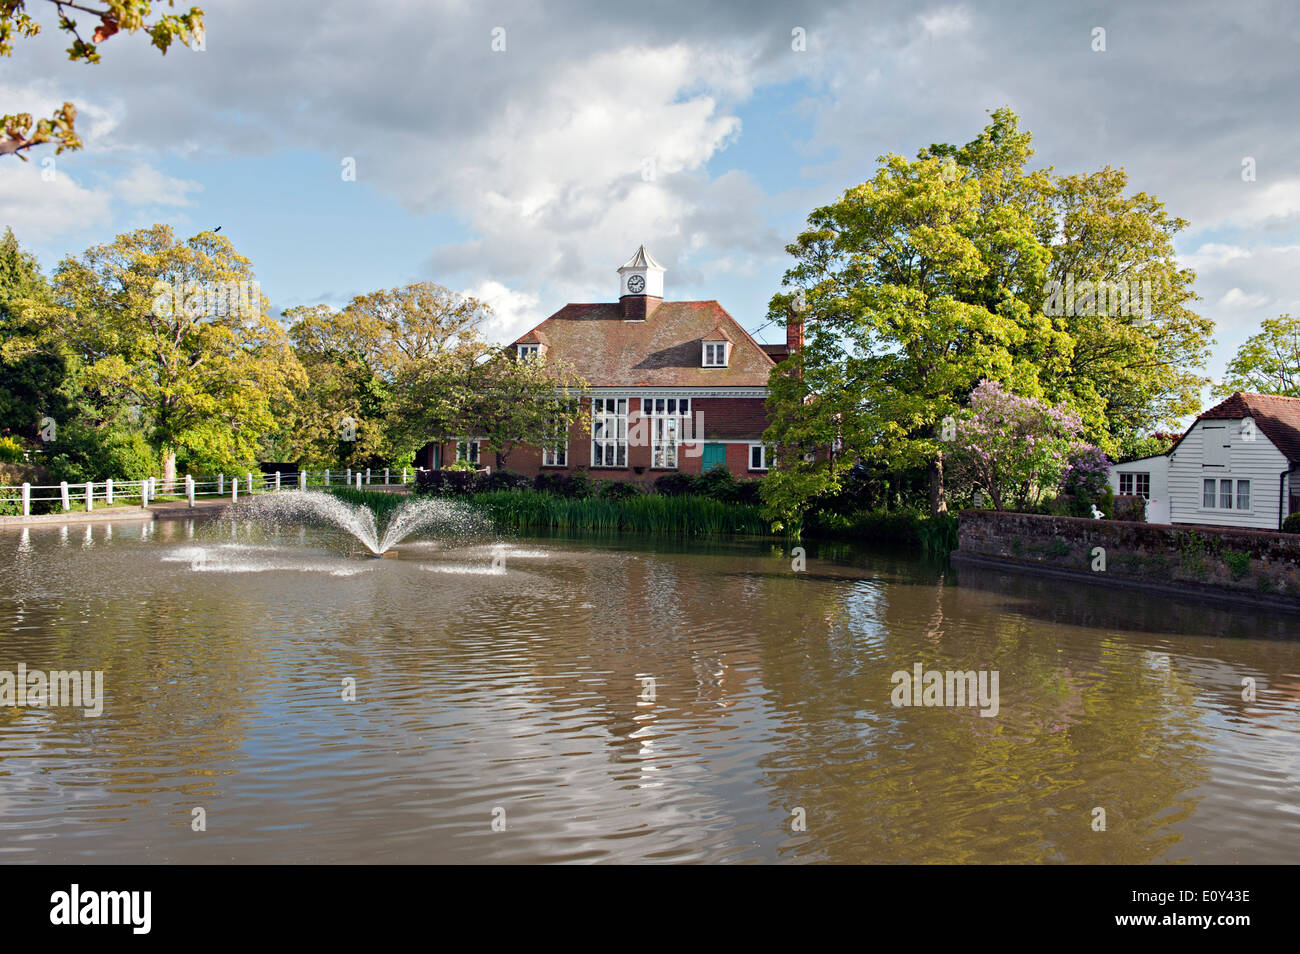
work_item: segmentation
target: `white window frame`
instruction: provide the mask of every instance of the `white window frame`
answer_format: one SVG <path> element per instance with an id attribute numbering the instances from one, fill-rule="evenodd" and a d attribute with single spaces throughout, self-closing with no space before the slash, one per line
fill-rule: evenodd
<path id="1" fill-rule="evenodd" d="M 770 466 L 769 457 L 769 448 L 765 445 L 761 443 L 750 443 L 749 448 L 748 469 L 751 471 L 768 471 Z M 755 450 L 759 451 L 759 466 L 754 466 L 754 454 Z"/>
<path id="2" fill-rule="evenodd" d="M 521 361 L 535 360 L 539 358 L 541 354 L 541 348 L 540 344 L 517 344 L 517 355 Z"/>
<path id="3" fill-rule="evenodd" d="M 730 343 L 723 341 L 704 341 L 703 346 L 702 367 L 723 368 L 728 367 Z"/>
<path id="4" fill-rule="evenodd" d="M 1235 510 L 1239 512 L 1252 512 L 1251 482 L 1249 479 L 1239 479 L 1227 477 L 1206 478 L 1202 479 L 1202 510 Z"/>
<path id="5" fill-rule="evenodd" d="M 630 401 L 627 397 L 597 397 L 592 399 L 591 458 L 591 468 L 602 468 L 625 469 L 628 465 L 628 409 Z"/>
<path id="6" fill-rule="evenodd" d="M 481 441 L 477 439 L 466 439 L 457 442 L 456 460 L 470 463 L 479 466 L 481 459 Z M 468 456 L 468 449 L 472 446 L 473 450 L 473 457 Z"/>
<path id="7" fill-rule="evenodd" d="M 1119 492 L 1121 496 L 1139 495 L 1150 501 L 1150 472 L 1122 472 L 1118 474 Z M 1145 489 L 1141 486 L 1145 482 Z M 1125 489 L 1126 483 L 1128 490 Z"/>
<path id="8" fill-rule="evenodd" d="M 687 397 L 644 397 L 642 401 L 642 414 L 649 420 L 651 449 L 651 470 L 676 470 L 679 465 L 679 448 L 685 420 L 689 420 L 691 411 L 691 399 Z"/>

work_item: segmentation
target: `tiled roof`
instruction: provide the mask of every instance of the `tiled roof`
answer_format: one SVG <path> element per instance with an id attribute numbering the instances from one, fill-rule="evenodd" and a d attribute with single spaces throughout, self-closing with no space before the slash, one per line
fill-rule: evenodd
<path id="1" fill-rule="evenodd" d="M 1198 420 L 1239 419 L 1249 417 L 1254 420 L 1257 428 L 1293 463 L 1300 462 L 1300 398 L 1295 398 L 1237 392 L 1224 401 L 1199 415 Z"/>
<path id="2" fill-rule="evenodd" d="M 549 343 L 548 359 L 568 362 L 594 387 L 766 387 L 774 363 L 767 353 L 716 301 L 662 302 L 645 320 L 625 321 L 619 303 L 568 304 L 516 342 L 531 340 L 529 335 L 545 335 Z M 716 329 L 722 329 L 733 343 L 728 368 L 702 368 L 702 341 Z"/>

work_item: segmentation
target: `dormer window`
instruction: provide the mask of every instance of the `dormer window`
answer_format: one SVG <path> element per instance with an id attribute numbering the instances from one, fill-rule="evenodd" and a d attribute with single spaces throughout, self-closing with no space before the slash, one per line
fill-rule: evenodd
<path id="1" fill-rule="evenodd" d="M 703 345 L 703 367 L 715 367 L 722 368 L 727 367 L 729 354 L 729 343 L 724 341 L 705 341 Z"/>
<path id="2" fill-rule="evenodd" d="M 536 360 L 540 357 L 540 344 L 520 344 L 516 346 L 519 360 L 523 361 Z"/>

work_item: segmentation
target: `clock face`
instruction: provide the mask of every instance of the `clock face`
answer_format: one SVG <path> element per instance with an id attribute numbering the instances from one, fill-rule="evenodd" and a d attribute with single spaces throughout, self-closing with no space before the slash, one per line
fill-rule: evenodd
<path id="1" fill-rule="evenodd" d="M 627 285 L 628 291 L 634 294 L 639 294 L 645 289 L 645 278 L 640 275 L 634 275 L 628 278 Z"/>

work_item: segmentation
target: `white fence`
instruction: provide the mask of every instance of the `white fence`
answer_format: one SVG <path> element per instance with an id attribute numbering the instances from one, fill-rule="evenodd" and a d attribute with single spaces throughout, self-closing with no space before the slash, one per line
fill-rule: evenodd
<path id="1" fill-rule="evenodd" d="M 415 471 L 406 469 L 325 470 L 316 474 L 306 471 L 218 475 L 214 478 L 199 480 L 190 475 L 176 478 L 170 485 L 158 477 L 132 481 L 107 480 L 43 485 L 0 486 L 0 503 L 21 502 L 21 516 L 30 516 L 33 502 L 58 501 L 63 511 L 71 511 L 74 501 L 89 513 L 99 501 L 106 506 L 137 500 L 143 508 L 162 497 L 187 501 L 191 508 L 199 497 L 228 498 L 234 503 L 241 494 L 252 495 L 330 486 L 361 488 L 365 486 L 403 486 L 413 482 Z"/>

